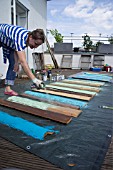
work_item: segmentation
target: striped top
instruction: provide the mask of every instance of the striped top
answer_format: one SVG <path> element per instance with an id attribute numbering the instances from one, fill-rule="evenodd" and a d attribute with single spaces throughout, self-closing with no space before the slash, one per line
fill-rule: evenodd
<path id="1" fill-rule="evenodd" d="M 9 55 L 10 55 L 11 50 L 19 51 L 23 51 L 26 47 L 26 43 L 29 31 L 24 28 L 23 28 L 19 26 L 10 25 L 6 24 L 0 24 L 0 46 L 2 46 L 3 50 L 4 63 L 6 63 L 8 56 Z"/>

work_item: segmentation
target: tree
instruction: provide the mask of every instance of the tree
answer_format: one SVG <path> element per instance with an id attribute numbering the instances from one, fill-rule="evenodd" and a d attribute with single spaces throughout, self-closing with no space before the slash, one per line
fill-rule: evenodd
<path id="1" fill-rule="evenodd" d="M 109 43 L 112 44 L 113 44 L 113 36 L 111 36 L 108 40 Z"/>
<path id="2" fill-rule="evenodd" d="M 91 40 L 89 35 L 85 34 L 87 35 L 83 36 L 84 40 L 83 44 L 84 48 L 84 49 L 90 51 L 88 50 L 92 49 L 93 44 L 92 40 Z"/>
<path id="3" fill-rule="evenodd" d="M 63 41 L 63 37 L 65 37 L 60 34 L 62 33 L 59 33 L 57 29 L 53 30 L 54 29 L 50 30 L 50 32 L 54 37 L 56 41 L 56 42 L 60 42 L 61 44 Z"/>

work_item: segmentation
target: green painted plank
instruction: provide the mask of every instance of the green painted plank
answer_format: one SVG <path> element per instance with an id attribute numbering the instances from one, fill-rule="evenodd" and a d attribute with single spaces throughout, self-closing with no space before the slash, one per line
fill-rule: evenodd
<path id="1" fill-rule="evenodd" d="M 52 85 L 61 86 L 71 88 L 78 89 L 91 91 L 98 92 L 102 89 L 99 88 L 88 86 L 83 85 L 85 86 L 81 85 L 79 85 L 67 83 L 57 82 L 54 83 L 50 84 Z"/>
<path id="2" fill-rule="evenodd" d="M 51 104 L 44 102 L 39 102 L 39 101 L 26 98 L 22 97 L 14 96 L 10 97 L 6 100 L 17 103 L 24 105 L 30 106 L 34 108 L 38 108 L 38 109 L 50 111 L 58 113 L 63 114 L 74 117 L 79 115 L 81 112 L 81 110 L 71 109 L 73 108 L 59 106 Z"/>
<path id="3" fill-rule="evenodd" d="M 81 93 L 85 94 L 96 95 L 96 92 L 93 92 L 84 90 L 80 90 L 71 88 L 72 89 L 64 87 L 60 87 L 52 85 L 46 85 L 47 89 L 49 87 L 50 88 L 62 90 L 65 90 L 73 92 Z"/>

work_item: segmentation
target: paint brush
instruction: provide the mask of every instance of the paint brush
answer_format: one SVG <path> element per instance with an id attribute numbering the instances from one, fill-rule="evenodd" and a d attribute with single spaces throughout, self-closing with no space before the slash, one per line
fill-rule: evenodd
<path id="1" fill-rule="evenodd" d="M 105 109 L 109 109 L 113 110 L 113 107 L 107 106 L 99 106 L 97 107 Z"/>

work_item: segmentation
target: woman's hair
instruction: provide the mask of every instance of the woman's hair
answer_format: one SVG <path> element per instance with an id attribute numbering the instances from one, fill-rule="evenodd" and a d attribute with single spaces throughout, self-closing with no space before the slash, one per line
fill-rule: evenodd
<path id="1" fill-rule="evenodd" d="M 45 35 L 43 29 L 35 29 L 37 30 L 34 30 L 28 34 L 33 36 L 31 37 L 36 40 L 39 39 L 41 39 L 44 44 L 45 39 Z"/>

